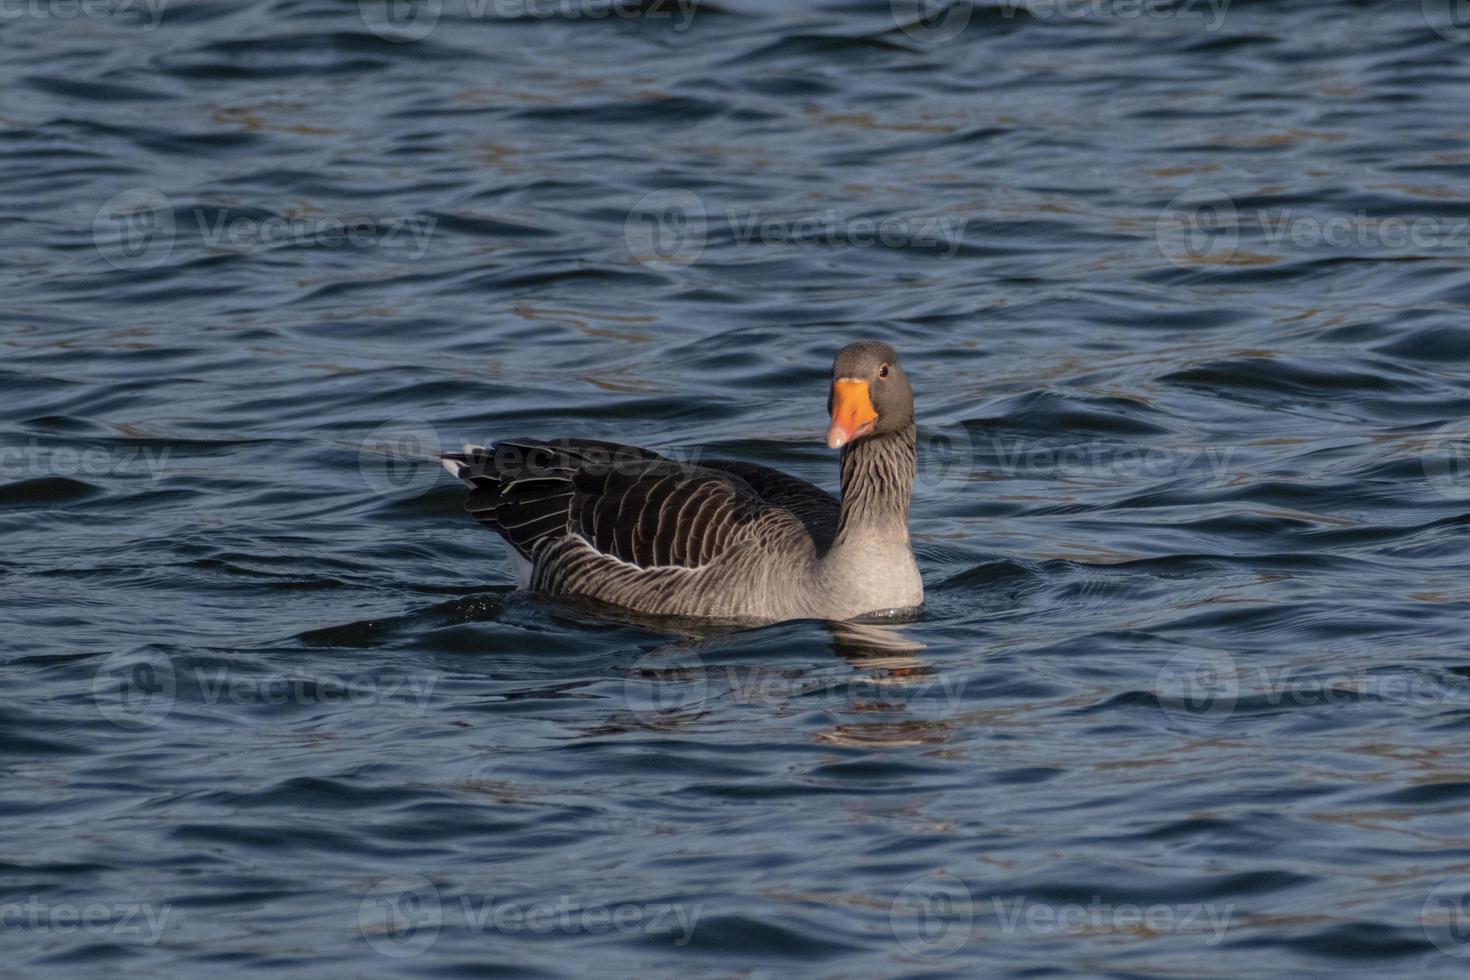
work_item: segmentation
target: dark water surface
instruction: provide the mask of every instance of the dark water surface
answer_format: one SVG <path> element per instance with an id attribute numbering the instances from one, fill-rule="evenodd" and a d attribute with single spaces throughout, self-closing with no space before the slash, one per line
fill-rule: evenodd
<path id="1" fill-rule="evenodd" d="M 939 975 L 1237 976 L 1250 972 L 1462 975 L 1470 962 L 1470 561 L 1470 316 L 1470 31 L 1413 2 L 986 5 L 899 29 L 886 0 L 631 6 L 431 2 L 407 11 L 337 0 L 96 5 L 39 0 L 0 15 L 0 605 L 0 972 L 26 976 Z M 841 343 L 877 335 L 899 347 L 919 390 L 923 465 L 912 521 L 929 601 L 916 623 L 863 630 L 806 622 L 700 635 L 616 623 L 514 594 L 500 543 L 460 513 L 462 491 L 426 454 L 499 435 L 581 435 L 770 463 L 832 486 L 836 461 L 821 443 L 827 364 Z"/>

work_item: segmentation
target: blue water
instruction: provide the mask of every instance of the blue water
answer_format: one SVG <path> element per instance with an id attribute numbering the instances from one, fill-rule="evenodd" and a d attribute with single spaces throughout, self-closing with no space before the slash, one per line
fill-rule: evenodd
<path id="1" fill-rule="evenodd" d="M 940 11 L 877 0 L 621 4 L 168 1 L 105 6 L 48 1 L 0 11 L 0 817 L 0 974 L 20 976 L 1167 976 L 1463 974 L 1470 961 L 1470 586 L 1470 149 L 1470 25 L 1432 2 L 998 3 Z M 767 463 L 832 487 L 836 462 L 823 443 L 826 368 L 838 346 L 872 336 L 898 347 L 919 394 L 921 471 L 911 522 L 929 601 L 915 623 L 862 629 L 802 621 L 743 631 L 679 631 L 516 595 L 500 543 L 461 512 L 463 492 L 430 457 L 469 440 L 570 434 Z"/>

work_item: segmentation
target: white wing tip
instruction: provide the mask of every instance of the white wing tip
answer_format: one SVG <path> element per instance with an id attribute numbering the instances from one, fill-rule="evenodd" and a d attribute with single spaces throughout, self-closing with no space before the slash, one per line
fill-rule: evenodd
<path id="1" fill-rule="evenodd" d="M 441 457 L 440 461 L 446 470 L 453 476 L 460 479 L 463 467 L 458 461 L 445 457 Z"/>

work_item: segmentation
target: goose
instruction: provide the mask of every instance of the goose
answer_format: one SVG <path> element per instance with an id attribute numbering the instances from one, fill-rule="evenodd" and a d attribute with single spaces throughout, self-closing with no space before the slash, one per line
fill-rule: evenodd
<path id="1" fill-rule="evenodd" d="M 849 620 L 901 614 L 923 605 L 923 585 L 910 545 L 908 518 L 916 458 L 913 390 L 895 351 L 884 342 L 861 342 L 844 346 L 834 357 L 828 400 L 827 447 L 840 450 L 840 500 L 813 485 L 763 465 L 718 459 L 685 464 L 640 448 L 587 439 L 509 439 L 440 456 L 447 471 L 470 487 L 465 509 L 506 541 L 519 588 L 552 597 L 590 599 L 645 615 L 764 623 L 795 619 Z"/>

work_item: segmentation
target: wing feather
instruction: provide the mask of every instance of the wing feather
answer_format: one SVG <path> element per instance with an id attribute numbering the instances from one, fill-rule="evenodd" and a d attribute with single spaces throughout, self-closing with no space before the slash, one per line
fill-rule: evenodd
<path id="1" fill-rule="evenodd" d="M 696 466 L 677 463 L 643 449 L 590 440 L 544 441 L 516 439 L 444 456 L 446 466 L 472 488 L 465 508 L 528 559 L 550 543 L 581 540 L 580 550 L 555 549 L 562 565 L 545 571 L 544 583 L 569 585 L 595 573 L 597 563 L 610 559 L 645 570 L 697 569 L 715 561 L 751 536 L 781 528 L 781 533 L 809 532 L 818 547 L 824 549 L 836 524 L 836 500 L 814 487 L 761 465 L 715 461 Z"/>

